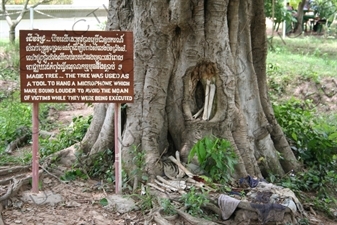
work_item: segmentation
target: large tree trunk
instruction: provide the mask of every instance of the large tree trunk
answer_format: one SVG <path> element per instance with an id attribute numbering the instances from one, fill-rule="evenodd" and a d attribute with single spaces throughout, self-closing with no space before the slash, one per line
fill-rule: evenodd
<path id="1" fill-rule="evenodd" d="M 162 152 L 167 148 L 169 153 L 179 150 L 185 161 L 192 146 L 203 137 L 210 135 L 230 140 L 239 158 L 239 163 L 236 168 L 236 177 L 249 175 L 265 176 L 270 172 L 281 175 L 292 169 L 298 170 L 300 166 L 290 148 L 279 125 L 276 121 L 268 98 L 265 69 L 267 48 L 266 43 L 265 20 L 263 8 L 263 0 L 153 0 L 149 1 L 111 0 L 107 30 L 132 30 L 134 34 L 135 61 L 134 65 L 135 83 L 135 102 L 126 106 L 126 119 L 123 125 L 122 150 L 122 158 L 126 169 L 132 168 L 132 146 L 137 146 L 146 153 L 146 170 L 148 174 L 154 175 L 162 172 L 160 160 Z M 96 152 L 106 148 L 112 149 L 113 141 L 106 141 L 106 137 L 112 139 L 113 135 L 99 135 L 113 128 L 110 120 L 103 121 L 103 117 L 111 117 L 111 112 L 103 113 L 103 106 L 97 105 L 92 124 L 84 141 L 86 151 Z M 96 147 L 96 142 L 107 143 L 104 147 Z"/>

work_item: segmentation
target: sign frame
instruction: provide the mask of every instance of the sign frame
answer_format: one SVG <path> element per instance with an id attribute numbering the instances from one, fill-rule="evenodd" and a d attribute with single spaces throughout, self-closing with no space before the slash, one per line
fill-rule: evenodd
<path id="1" fill-rule="evenodd" d="M 134 101 L 133 40 L 133 33 L 129 31 L 70 31 L 48 30 L 20 30 L 20 72 L 21 102 L 52 102 L 56 103 L 65 102 L 108 103 L 125 103 Z"/>

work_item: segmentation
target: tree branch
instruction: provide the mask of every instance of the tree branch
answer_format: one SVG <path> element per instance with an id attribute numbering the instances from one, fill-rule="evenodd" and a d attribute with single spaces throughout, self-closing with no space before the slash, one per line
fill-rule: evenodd
<path id="1" fill-rule="evenodd" d="M 6 5 L 7 1 L 2 1 L 2 10 L 5 16 L 6 20 L 10 27 L 11 26 L 15 26 L 21 21 L 23 17 L 29 10 L 28 11 L 28 4 L 30 0 L 26 0 L 24 4 L 23 8 L 19 14 L 19 15 L 14 22 L 11 19 L 9 15 L 12 15 L 10 14 L 9 14 L 6 8 Z M 53 0 L 40 0 L 40 1 L 33 5 L 29 7 L 30 8 L 34 8 L 41 4 L 50 2 Z"/>

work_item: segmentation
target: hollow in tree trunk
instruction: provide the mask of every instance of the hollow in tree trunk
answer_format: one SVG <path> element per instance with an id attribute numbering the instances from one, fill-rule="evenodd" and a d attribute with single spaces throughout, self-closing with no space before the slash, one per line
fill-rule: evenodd
<path id="1" fill-rule="evenodd" d="M 131 147 L 137 146 L 146 153 L 146 172 L 151 175 L 161 174 L 162 170 L 160 159 L 165 148 L 169 154 L 179 150 L 185 161 L 192 146 L 203 137 L 210 135 L 229 140 L 240 159 L 233 176 L 240 177 L 250 174 L 261 177 L 271 173 L 282 175 L 292 169 L 298 170 L 300 166 L 289 146 L 281 129 L 276 120 L 269 100 L 266 79 L 266 31 L 263 0 L 154 0 L 148 1 L 110 0 L 107 30 L 130 30 L 134 32 L 134 45 L 135 103 L 125 105 L 125 117 L 123 121 L 122 146 L 122 159 L 127 172 L 133 167 Z M 91 154 L 107 149 L 113 149 L 113 112 L 110 105 L 96 104 L 94 118 L 87 134 L 82 143 L 83 150 Z"/>

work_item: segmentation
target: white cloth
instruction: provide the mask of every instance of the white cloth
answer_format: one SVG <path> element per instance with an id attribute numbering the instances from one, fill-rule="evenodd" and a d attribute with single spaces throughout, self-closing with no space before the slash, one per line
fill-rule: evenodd
<path id="1" fill-rule="evenodd" d="M 240 200 L 236 199 L 224 194 L 221 194 L 218 199 L 218 203 L 220 210 L 221 208 L 222 216 L 223 220 L 225 220 L 229 219 L 232 214 L 233 214 L 237 207 L 240 202 Z"/>

